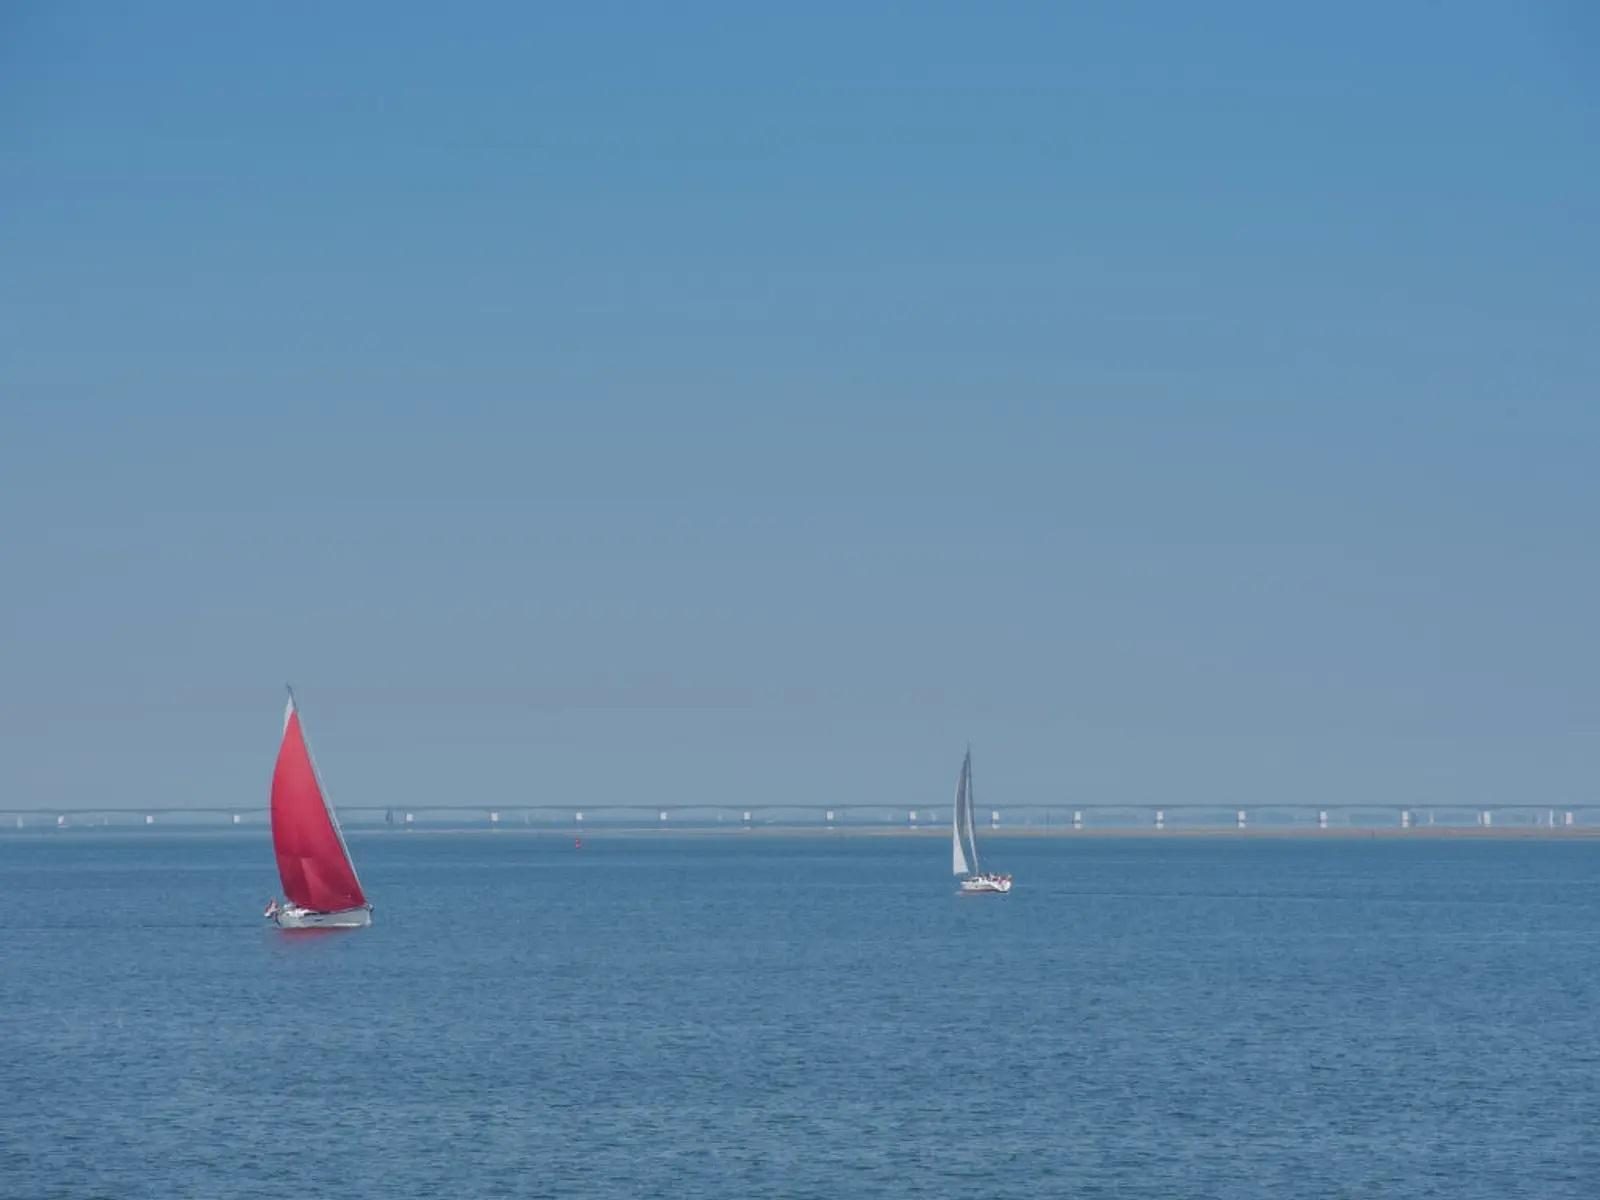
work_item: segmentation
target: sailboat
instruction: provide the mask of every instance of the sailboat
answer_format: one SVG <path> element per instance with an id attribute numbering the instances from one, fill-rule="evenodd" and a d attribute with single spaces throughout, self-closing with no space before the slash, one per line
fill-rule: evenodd
<path id="1" fill-rule="evenodd" d="M 286 900 L 282 905 L 274 898 L 263 915 L 285 928 L 359 927 L 371 925 L 371 909 L 358 878 L 335 813 L 320 782 L 291 689 L 285 713 L 283 733 L 271 785 L 271 822 L 275 855 Z"/>
<path id="2" fill-rule="evenodd" d="M 967 894 L 1005 894 L 1012 889 L 1012 876 L 980 872 L 976 846 L 970 746 L 963 761 L 955 798 L 952 827 L 953 841 L 953 872 L 960 880 L 960 892 Z"/>

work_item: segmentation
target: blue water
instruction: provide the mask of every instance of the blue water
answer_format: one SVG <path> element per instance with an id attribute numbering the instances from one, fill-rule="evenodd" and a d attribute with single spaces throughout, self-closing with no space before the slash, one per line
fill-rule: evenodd
<path id="1" fill-rule="evenodd" d="M 553 836 L 357 834 L 352 846 L 377 911 L 370 931 L 289 935 L 257 918 L 276 882 L 266 841 L 252 835 L 63 834 L 0 838 L 0 1195 L 7 1197 L 832 1197 L 1600 1197 L 1600 841 L 1119 839 L 986 839 L 992 863 L 1018 877 L 1009 898 L 957 899 L 943 841 L 909 837 L 616 837 L 573 843 Z"/>

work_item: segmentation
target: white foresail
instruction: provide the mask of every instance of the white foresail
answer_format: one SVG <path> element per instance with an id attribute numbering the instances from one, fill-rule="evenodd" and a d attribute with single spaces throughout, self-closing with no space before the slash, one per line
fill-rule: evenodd
<path id="1" fill-rule="evenodd" d="M 960 876 L 977 871 L 976 843 L 973 838 L 970 749 L 963 762 L 955 798 L 952 827 L 953 843 L 953 874 Z"/>
<path id="2" fill-rule="evenodd" d="M 964 814 L 963 823 L 966 840 L 967 854 L 972 872 L 977 875 L 981 870 L 976 845 L 975 800 L 972 778 L 971 756 L 969 747 L 964 762 L 964 773 L 966 778 Z"/>
<path id="3" fill-rule="evenodd" d="M 954 802 L 952 826 L 953 844 L 953 873 L 957 876 L 968 874 L 969 868 L 964 852 L 962 833 L 962 825 L 967 785 L 967 766 L 965 760 L 959 778 Z"/>

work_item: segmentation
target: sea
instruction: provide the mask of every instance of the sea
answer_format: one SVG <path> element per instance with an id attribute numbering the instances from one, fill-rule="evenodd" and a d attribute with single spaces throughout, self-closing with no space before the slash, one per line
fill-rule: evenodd
<path id="1" fill-rule="evenodd" d="M 1600 1195 L 1600 838 L 985 836 L 986 866 L 1016 876 L 1010 896 L 961 898 L 954 891 L 947 838 L 908 835 L 618 834 L 352 832 L 350 846 L 376 911 L 370 930 L 281 932 L 259 917 L 278 880 L 262 833 L 67 832 L 0 837 L 0 1195 L 9 1200 L 172 1198 L 776 1197 L 1391 1198 L 1590 1200 Z"/>

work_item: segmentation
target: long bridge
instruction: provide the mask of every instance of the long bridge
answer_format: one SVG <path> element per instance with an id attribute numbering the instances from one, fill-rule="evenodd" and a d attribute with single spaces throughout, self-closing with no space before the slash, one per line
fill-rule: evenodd
<path id="1" fill-rule="evenodd" d="M 1569 830 L 1594 829 L 1600 805 L 1345 802 L 1341 803 L 1274 802 L 1245 806 L 1222 803 L 1029 803 L 982 808 L 977 816 L 993 830 L 1070 832 L 1088 830 L 1295 830 L 1468 828 Z M 545 829 L 772 827 L 825 830 L 830 828 L 933 829 L 948 826 L 948 806 L 914 808 L 860 803 L 831 805 L 604 803 L 589 805 L 541 804 L 339 806 L 340 817 L 352 828 L 469 828 L 534 827 Z M 51 828 L 168 826 L 265 826 L 269 815 L 266 806 L 0 806 L 0 831 Z"/>

